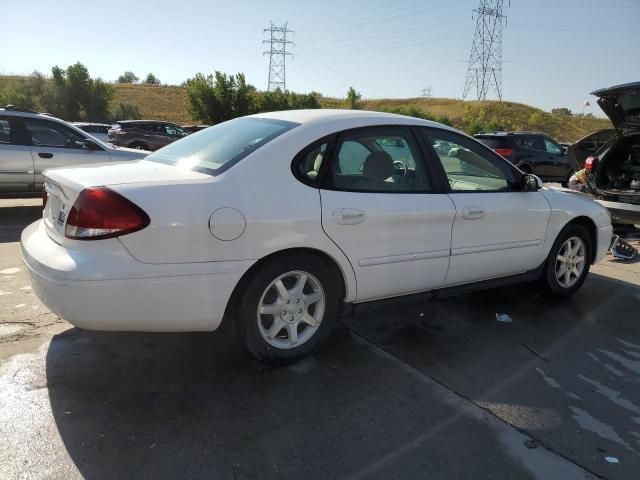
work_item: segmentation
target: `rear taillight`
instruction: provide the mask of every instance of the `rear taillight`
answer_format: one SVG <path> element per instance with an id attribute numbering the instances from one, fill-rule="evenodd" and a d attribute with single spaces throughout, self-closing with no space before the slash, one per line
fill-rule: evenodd
<path id="1" fill-rule="evenodd" d="M 65 236 L 70 239 L 87 240 L 92 240 L 110 238 L 138 231 L 149 225 L 150 219 L 144 211 L 127 199 L 107 187 L 91 187 L 83 190 L 80 194 L 69 212 L 65 229 Z"/>
<path id="2" fill-rule="evenodd" d="M 598 162 L 598 158 L 593 156 L 589 156 L 585 161 L 584 167 L 588 172 L 592 172 L 596 170 Z"/>
<path id="3" fill-rule="evenodd" d="M 507 158 L 513 154 L 514 153 L 514 149 L 506 148 L 497 148 L 493 150 L 495 151 L 495 152 L 504 157 Z"/>
<path id="4" fill-rule="evenodd" d="M 122 129 L 117 129 L 113 131 L 113 134 L 120 135 L 122 135 L 126 134 L 126 131 Z"/>
<path id="5" fill-rule="evenodd" d="M 45 209 L 48 199 L 48 194 L 46 190 L 43 190 L 42 193 L 42 206 L 43 210 Z"/>

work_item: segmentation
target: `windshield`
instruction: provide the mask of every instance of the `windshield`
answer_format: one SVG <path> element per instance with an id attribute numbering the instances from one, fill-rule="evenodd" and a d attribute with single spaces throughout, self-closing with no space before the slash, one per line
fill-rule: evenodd
<path id="1" fill-rule="evenodd" d="M 225 122 L 190 135 L 163 148 L 145 158 L 148 160 L 174 166 L 184 169 L 193 170 L 212 175 L 216 175 L 223 172 L 248 155 L 283 133 L 295 127 L 297 123 L 277 120 L 251 117 L 244 117 Z"/>

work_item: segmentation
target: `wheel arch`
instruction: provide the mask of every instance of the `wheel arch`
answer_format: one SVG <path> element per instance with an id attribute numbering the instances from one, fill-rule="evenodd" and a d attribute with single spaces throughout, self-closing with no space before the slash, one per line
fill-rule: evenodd
<path id="1" fill-rule="evenodd" d="M 586 216 L 579 216 L 572 219 L 563 227 L 562 232 L 567 226 L 574 225 L 579 225 L 586 229 L 589 234 L 592 246 L 590 262 L 592 265 L 594 262 L 596 257 L 598 237 L 597 232 L 597 228 L 596 224 L 590 217 Z"/>
<path id="2" fill-rule="evenodd" d="M 245 272 L 237 283 L 227 304 L 224 316 L 225 319 L 232 315 L 236 307 L 244 287 L 252 276 L 257 271 L 265 265 L 280 258 L 293 254 L 300 253 L 311 255 L 326 261 L 335 277 L 340 288 L 340 300 L 344 299 L 348 290 L 347 277 L 340 264 L 337 260 L 327 253 L 318 249 L 306 247 L 296 247 L 274 252 L 262 258 L 256 262 Z"/>

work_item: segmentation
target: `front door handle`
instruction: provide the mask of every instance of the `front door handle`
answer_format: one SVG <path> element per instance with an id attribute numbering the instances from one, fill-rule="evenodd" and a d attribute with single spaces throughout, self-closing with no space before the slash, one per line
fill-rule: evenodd
<path id="1" fill-rule="evenodd" d="M 336 223 L 343 225 L 353 225 L 361 223 L 366 219 L 366 214 L 363 210 L 347 208 L 341 208 L 333 211 L 333 217 Z"/>
<path id="2" fill-rule="evenodd" d="M 484 217 L 485 211 L 482 207 L 476 206 L 468 206 L 463 208 L 463 218 L 468 219 L 479 219 Z"/>
<path id="3" fill-rule="evenodd" d="M 53 155 L 52 153 L 44 152 L 39 152 L 38 155 L 41 158 L 45 159 L 49 159 L 53 157 Z"/>

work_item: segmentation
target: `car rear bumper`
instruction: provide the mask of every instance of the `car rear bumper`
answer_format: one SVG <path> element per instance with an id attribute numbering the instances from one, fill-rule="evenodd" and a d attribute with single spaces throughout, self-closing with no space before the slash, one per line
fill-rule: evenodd
<path id="1" fill-rule="evenodd" d="M 631 204 L 597 199 L 595 200 L 610 211 L 612 219 L 612 223 L 623 224 L 640 224 L 640 205 Z"/>
<path id="2" fill-rule="evenodd" d="M 213 331 L 220 325 L 229 299 L 237 283 L 253 261 L 209 262 L 201 264 L 156 265 L 144 264 L 133 259 L 119 243 L 105 244 L 106 248 L 64 247 L 54 242 L 47 234 L 41 220 L 25 228 L 22 234 L 21 249 L 23 261 L 31 278 L 33 291 L 51 311 L 78 327 L 93 330 L 142 331 Z"/>

